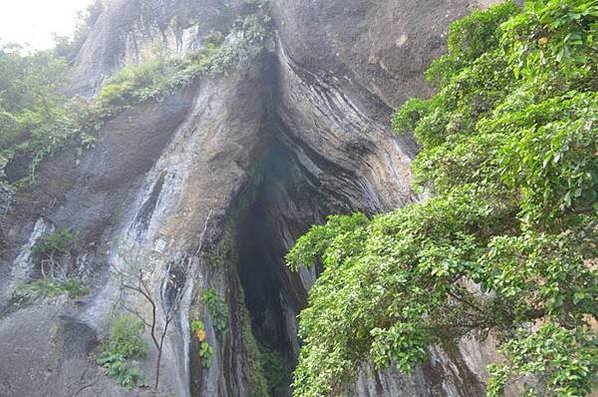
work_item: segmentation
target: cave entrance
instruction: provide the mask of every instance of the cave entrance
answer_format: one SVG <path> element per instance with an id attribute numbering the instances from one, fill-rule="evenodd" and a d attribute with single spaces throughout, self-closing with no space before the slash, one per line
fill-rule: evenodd
<path id="1" fill-rule="evenodd" d="M 274 350 L 288 358 L 292 357 L 292 344 L 289 337 L 283 315 L 285 309 L 282 299 L 285 293 L 279 274 L 283 265 L 282 258 L 275 257 L 272 246 L 274 235 L 266 223 L 268 209 L 263 201 L 258 200 L 250 209 L 244 227 L 244 231 L 240 243 L 239 273 L 244 290 L 246 304 L 251 316 L 255 337 L 266 347 Z"/>
<path id="2" fill-rule="evenodd" d="M 246 211 L 238 230 L 238 245 L 239 251 L 238 272 L 245 296 L 245 302 L 251 318 L 252 330 L 262 352 L 262 368 L 272 396 L 290 396 L 291 373 L 296 363 L 299 347 L 297 335 L 296 315 L 307 303 L 307 290 L 316 275 L 301 275 L 289 271 L 284 262 L 284 256 L 292 243 L 292 238 L 305 232 L 310 225 L 323 220 L 324 212 L 317 191 L 306 179 L 289 152 L 279 146 L 274 146 L 266 152 L 256 179 L 254 201 Z"/>

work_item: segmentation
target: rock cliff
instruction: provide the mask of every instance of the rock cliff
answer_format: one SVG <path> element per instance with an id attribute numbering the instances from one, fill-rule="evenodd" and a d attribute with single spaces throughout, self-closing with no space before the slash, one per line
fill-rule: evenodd
<path id="1" fill-rule="evenodd" d="M 270 45 L 248 63 L 222 76 L 200 78 L 168 95 L 129 108 L 102 126 L 96 146 L 80 154 L 73 143 L 43 163 L 35 185 L 21 190 L 11 211 L 1 220 L 4 238 L 0 264 L 0 396 L 123 396 L 150 393 L 144 389 L 132 391 L 118 387 L 95 362 L 101 340 L 105 338 L 111 316 L 124 302 L 144 313 L 150 309 L 146 301 L 122 287 L 112 269 L 141 266 L 151 274 L 150 287 L 158 298 L 158 324 L 171 305 L 164 279 L 182 273 L 177 285 L 182 291 L 181 309 L 166 336 L 160 389 L 168 396 L 248 396 L 257 394 L 263 373 L 255 354 L 256 345 L 275 353 L 290 371 L 299 351 L 296 315 L 307 303 L 307 292 L 317 276 L 317 268 L 290 273 L 282 258 L 297 237 L 329 214 L 360 210 L 373 215 L 418 200 L 411 191 L 409 164 L 417 148 L 411 138 L 392 136 L 388 122 L 391 112 L 409 96 L 429 93 L 421 74 L 430 61 L 442 53 L 449 22 L 484 4 L 471 0 L 304 0 L 272 0 L 267 7 L 272 20 Z M 75 63 L 70 94 L 93 97 L 106 79 L 125 66 L 161 56 L 182 56 L 200 48 L 215 31 L 226 35 L 249 6 L 242 0 L 113 0 L 97 21 Z M 408 378 L 391 371 L 381 374 L 362 367 L 357 384 L 349 387 L 355 396 L 483 396 L 485 354 L 491 354 L 475 342 L 462 342 L 459 347 L 448 344 L 431 351 L 431 359 Z M 12 290 L 38 274 L 35 242 L 55 230 L 74 230 L 79 236 L 69 258 L 71 272 L 86 283 L 91 292 L 81 299 L 58 298 L 26 303 L 14 302 Z M 209 287 L 227 304 L 228 324 L 222 335 L 215 331 L 213 316 L 202 298 Z M 198 342 L 189 327 L 193 319 L 202 319 L 213 354 L 206 365 L 198 356 Z M 142 367 L 150 381 L 156 353 L 152 348 Z M 290 394 L 287 383 L 270 388 L 271 394 L 284 396 Z"/>

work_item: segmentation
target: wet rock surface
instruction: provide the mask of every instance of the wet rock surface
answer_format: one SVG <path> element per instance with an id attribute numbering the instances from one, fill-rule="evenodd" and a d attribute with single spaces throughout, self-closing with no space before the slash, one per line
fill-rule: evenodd
<path id="1" fill-rule="evenodd" d="M 151 273 L 151 288 L 159 297 L 158 318 L 162 319 L 170 304 L 162 284 L 173 268 L 184 269 L 182 308 L 166 338 L 162 369 L 161 392 L 178 396 L 248 396 L 255 392 L 259 366 L 251 352 L 252 346 L 275 352 L 290 372 L 298 354 L 296 313 L 307 304 L 307 292 L 316 279 L 318 268 L 291 273 L 282 258 L 297 237 L 330 214 L 360 210 L 373 215 L 418 200 L 411 191 L 409 164 L 417 149 L 411 137 L 394 137 L 389 130 L 390 112 L 409 96 L 431 92 L 420 78 L 427 64 L 442 52 L 448 23 L 478 5 L 464 0 L 439 1 L 275 0 L 271 5 L 277 46 L 241 69 L 222 77 L 200 78 L 191 85 L 158 101 L 150 101 L 121 113 L 104 127 L 94 148 L 80 153 L 71 145 L 42 164 L 36 185 L 20 190 L 16 204 L 2 221 L 0 275 L 0 396 L 114 396 L 143 395 L 147 390 L 130 391 L 116 385 L 93 360 L 113 314 L 124 302 L 144 314 L 151 310 L 142 298 L 124 290 L 110 268 L 142 266 Z M 141 62 L 156 40 L 171 55 L 193 50 L 211 31 L 227 29 L 244 7 L 243 1 L 114 0 L 101 16 L 77 59 L 72 92 L 91 97 L 105 78 L 126 64 Z M 477 343 L 468 341 L 466 349 L 433 349 L 430 362 L 419 367 L 413 377 L 362 369 L 352 393 L 357 396 L 482 396 L 483 356 Z M 77 300 L 62 298 L 16 304 L 12 292 L 17 285 L 40 276 L 34 246 L 43 235 L 66 228 L 79 235 L 71 254 L 74 272 L 90 289 L 90 294 Z M 203 295 L 213 289 L 227 306 L 228 323 L 225 331 L 218 334 Z M 191 320 L 202 319 L 213 354 L 207 365 L 198 358 L 199 344 L 190 330 Z M 150 380 L 157 354 L 152 348 L 142 367 Z M 280 386 L 269 391 L 274 395 L 289 395 L 289 388 Z"/>

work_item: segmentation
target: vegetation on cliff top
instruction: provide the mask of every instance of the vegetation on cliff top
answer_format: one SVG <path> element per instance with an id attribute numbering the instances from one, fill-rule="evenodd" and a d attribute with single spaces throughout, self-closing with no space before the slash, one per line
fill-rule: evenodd
<path id="1" fill-rule="evenodd" d="M 267 4 L 259 0 L 247 0 L 246 14 L 237 20 L 226 36 L 214 34 L 204 39 L 200 50 L 188 53 L 183 57 L 162 57 L 136 65 L 127 66 L 108 80 L 96 97 L 89 101 L 79 97 L 72 99 L 60 93 L 68 84 L 69 61 L 73 51 L 78 49 L 101 11 L 102 3 L 97 1 L 85 14 L 72 43 L 62 37 L 54 50 L 24 55 L 18 46 L 0 46 L 0 192 L 9 188 L 6 180 L 26 182 L 34 182 L 37 168 L 43 159 L 55 153 L 73 138 L 80 147 L 85 149 L 93 146 L 97 134 L 108 121 L 126 109 L 149 100 L 163 98 L 190 84 L 200 76 L 217 76 L 247 66 L 251 60 L 258 56 L 270 41 L 270 21 Z M 14 162 L 28 165 L 26 174 L 22 172 L 23 166 L 15 167 L 19 171 L 7 176 L 4 171 Z"/>
<path id="2" fill-rule="evenodd" d="M 287 259 L 293 268 L 323 263 L 324 271 L 310 293 L 309 307 L 300 314 L 300 335 L 304 343 L 294 381 L 295 395 L 305 397 L 344 393 L 362 363 L 373 362 L 381 371 L 393 363 L 407 374 L 427 356 L 428 347 L 469 334 L 483 338 L 493 334 L 505 359 L 488 367 L 491 378 L 486 390 L 490 396 L 501 395 L 511 383 L 519 383 L 528 395 L 586 396 L 596 386 L 598 365 L 598 341 L 596 330 L 598 287 L 597 259 L 598 135 L 598 2 L 594 0 L 528 0 L 523 11 L 511 1 L 466 17 L 451 25 L 448 53 L 433 63 L 425 76 L 438 90 L 431 99 L 411 99 L 396 114 L 392 122 L 398 133 L 414 132 L 422 148 L 413 165 L 419 187 L 435 193 L 430 200 L 369 219 L 361 214 L 330 217 L 326 225 L 313 227 L 288 254 Z"/>

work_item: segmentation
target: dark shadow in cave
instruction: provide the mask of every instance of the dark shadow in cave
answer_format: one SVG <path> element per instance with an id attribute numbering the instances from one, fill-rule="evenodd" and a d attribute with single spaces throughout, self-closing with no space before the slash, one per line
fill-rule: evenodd
<path id="1" fill-rule="evenodd" d="M 286 246 L 277 229 L 282 217 L 279 200 L 281 195 L 280 189 L 287 189 L 293 177 L 286 154 L 282 149 L 276 147 L 269 150 L 262 164 L 256 199 L 247 211 L 245 218 L 240 227 L 239 234 L 239 274 L 244 291 L 246 304 L 251 316 L 254 333 L 259 342 L 266 347 L 274 350 L 287 359 L 293 359 L 293 348 L 283 316 L 283 297 L 289 293 L 285 288 L 284 282 L 286 270 L 283 262 Z M 294 311 L 300 307 L 293 307 Z"/>
<path id="2" fill-rule="evenodd" d="M 267 209 L 262 201 L 258 200 L 251 208 L 245 224 L 246 232 L 241 240 L 240 251 L 239 272 L 245 295 L 245 300 L 252 319 L 254 332 L 257 339 L 267 347 L 276 351 L 281 354 L 290 358 L 292 350 L 291 344 L 286 332 L 286 326 L 282 317 L 283 309 L 281 299 L 283 292 L 280 278 L 278 274 L 283 261 L 274 259 L 268 249 L 273 236 L 264 223 L 267 216 Z"/>
<path id="3" fill-rule="evenodd" d="M 289 396 L 290 374 L 296 363 L 298 352 L 298 343 L 296 323 L 296 314 L 307 304 L 307 290 L 299 275 L 288 270 L 284 263 L 284 257 L 291 243 L 291 239 L 305 232 L 310 225 L 321 221 L 328 211 L 322 206 L 323 201 L 314 186 L 305 178 L 289 152 L 275 144 L 265 155 L 257 179 L 255 200 L 247 210 L 238 230 L 238 240 L 239 254 L 238 273 L 244 290 L 246 306 L 250 314 L 254 336 L 263 351 L 274 352 L 284 364 L 287 374 L 284 384 L 270 390 L 273 396 Z M 266 378 L 272 375 L 265 369 Z"/>

